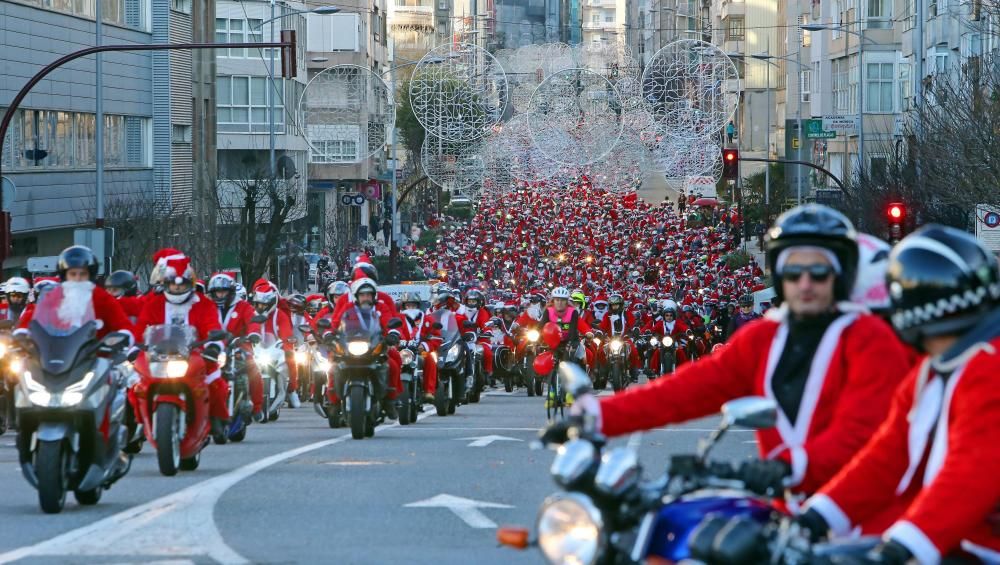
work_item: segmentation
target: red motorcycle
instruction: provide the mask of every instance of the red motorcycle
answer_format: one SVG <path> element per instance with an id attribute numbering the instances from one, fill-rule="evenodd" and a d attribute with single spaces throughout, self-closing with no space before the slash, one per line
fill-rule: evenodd
<path id="1" fill-rule="evenodd" d="M 201 452 L 210 438 L 209 389 L 205 382 L 206 365 L 197 349 L 209 341 L 225 340 L 226 332 L 219 330 L 212 333 L 207 341 L 195 341 L 195 329 L 189 326 L 166 324 L 148 327 L 145 333 L 143 349 L 133 365 L 141 380 L 135 385 L 139 416 L 147 440 L 156 450 L 160 472 L 166 476 L 174 476 L 178 470 L 195 470 L 199 465 Z"/>

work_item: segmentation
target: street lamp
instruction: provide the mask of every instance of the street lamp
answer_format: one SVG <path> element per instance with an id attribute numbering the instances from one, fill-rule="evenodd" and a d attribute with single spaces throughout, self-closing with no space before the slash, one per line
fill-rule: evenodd
<path id="1" fill-rule="evenodd" d="M 871 41 L 864 36 L 860 31 L 854 31 L 845 26 L 839 25 L 833 26 L 825 24 L 804 24 L 799 26 L 801 30 L 810 31 L 842 31 L 845 33 L 853 35 L 859 38 L 858 45 L 858 59 L 859 65 L 858 82 L 858 168 L 859 174 L 863 171 L 864 153 L 864 135 L 863 112 L 864 90 L 864 78 L 865 72 L 863 56 L 865 41 Z M 858 9 L 858 26 L 859 30 L 863 29 L 863 24 L 861 18 L 861 11 Z"/>
<path id="2" fill-rule="evenodd" d="M 268 78 L 272 90 L 268 105 L 269 143 L 269 155 L 270 174 L 273 179 L 277 174 L 275 150 L 276 143 L 274 117 L 275 108 L 274 101 L 277 90 L 274 80 L 275 52 L 273 47 L 270 52 L 270 64 L 268 70 Z M 251 29 L 263 28 L 263 25 L 286 16 L 311 13 L 321 15 L 330 15 L 340 12 L 341 8 L 331 5 L 323 6 L 307 10 L 297 10 L 275 16 L 276 0 L 270 0 L 270 13 L 271 17 L 250 28 Z M 271 26 L 270 41 L 274 43 L 274 26 Z"/>

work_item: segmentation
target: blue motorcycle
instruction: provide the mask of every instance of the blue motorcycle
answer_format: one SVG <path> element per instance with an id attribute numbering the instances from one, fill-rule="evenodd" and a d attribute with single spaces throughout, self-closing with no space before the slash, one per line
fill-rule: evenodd
<path id="1" fill-rule="evenodd" d="M 644 481 L 637 454 L 637 442 L 605 451 L 605 438 L 588 430 L 594 427 L 585 421 L 565 421 L 553 425 L 542 435 L 542 445 L 559 445 L 550 472 L 556 483 L 565 490 L 547 498 L 541 506 L 536 525 L 536 539 L 531 542 L 526 528 L 504 528 L 498 531 L 498 540 L 505 545 L 521 548 L 536 544 L 547 563 L 614 564 L 637 563 L 653 560 L 676 562 L 692 557 L 688 545 L 692 534 L 707 515 L 712 514 L 728 518 L 739 517 L 764 525 L 779 511 L 765 498 L 747 491 L 738 470 L 728 463 L 710 462 L 707 457 L 711 449 L 731 427 L 758 429 L 774 427 L 777 415 L 775 402 L 761 397 L 748 397 L 729 402 L 722 407 L 722 425 L 700 444 L 697 454 L 672 456 L 668 471 L 656 480 Z M 578 394 L 586 393 L 590 381 L 584 370 L 571 363 L 561 363 L 558 371 L 566 389 Z"/>

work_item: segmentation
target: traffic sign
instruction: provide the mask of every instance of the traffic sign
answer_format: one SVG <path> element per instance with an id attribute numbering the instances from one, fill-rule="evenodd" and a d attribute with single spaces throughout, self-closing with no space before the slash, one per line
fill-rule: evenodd
<path id="1" fill-rule="evenodd" d="M 831 139 L 836 137 L 836 131 L 827 131 L 823 124 L 823 121 L 819 119 L 807 119 L 802 121 L 807 139 Z"/>
<path id="2" fill-rule="evenodd" d="M 853 132 L 857 131 L 857 116 L 822 116 L 822 129 L 830 131 L 834 131 Z"/>

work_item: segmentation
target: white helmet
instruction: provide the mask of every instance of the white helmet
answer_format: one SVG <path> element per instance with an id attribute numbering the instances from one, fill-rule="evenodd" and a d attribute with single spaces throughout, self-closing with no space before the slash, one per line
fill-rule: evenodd
<path id="1" fill-rule="evenodd" d="M 376 295 L 377 291 L 377 285 L 374 280 L 364 277 L 356 280 L 351 284 L 350 289 L 352 297 L 356 300 L 359 293 L 365 290 L 369 291 Z"/>
<path id="2" fill-rule="evenodd" d="M 5 283 L 5 292 L 9 294 L 12 293 L 18 293 L 26 295 L 30 293 L 31 287 L 27 280 L 21 277 L 12 277 Z"/>
<path id="3" fill-rule="evenodd" d="M 663 311 L 672 310 L 676 314 L 677 309 L 677 305 L 674 301 L 669 299 L 665 299 L 660 301 L 660 309 Z"/>
<path id="4" fill-rule="evenodd" d="M 243 301 L 247 300 L 247 292 L 245 287 L 241 283 L 237 282 L 236 285 L 236 296 L 238 300 Z"/>
<path id="5" fill-rule="evenodd" d="M 556 298 L 563 298 L 568 300 L 570 298 L 570 294 L 569 290 L 565 287 L 558 287 L 553 290 L 551 294 L 551 298 L 555 299 Z"/>
<path id="6" fill-rule="evenodd" d="M 850 301 L 864 306 L 873 311 L 885 310 L 891 307 L 891 303 L 887 286 L 885 281 L 890 247 L 888 243 L 874 236 L 863 233 L 857 233 L 857 241 L 859 250 L 856 280 L 850 296 Z"/>

